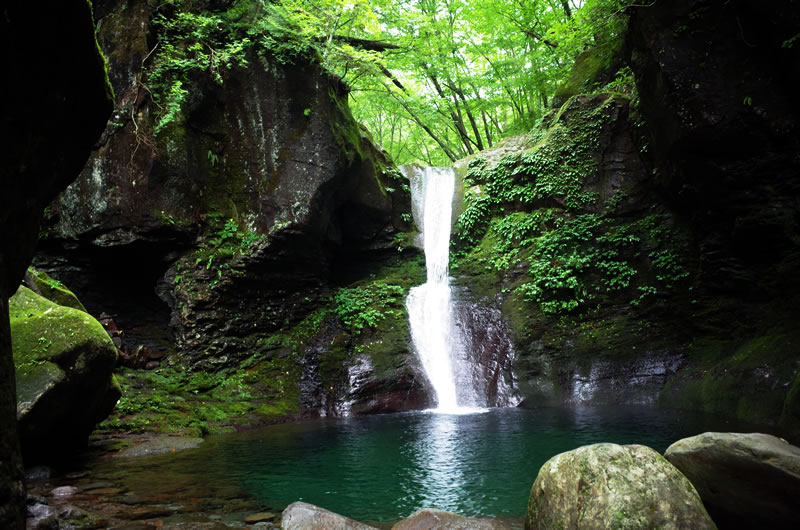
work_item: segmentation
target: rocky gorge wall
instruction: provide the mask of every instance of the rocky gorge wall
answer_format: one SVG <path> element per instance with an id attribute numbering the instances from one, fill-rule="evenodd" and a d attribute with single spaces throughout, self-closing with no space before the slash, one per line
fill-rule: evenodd
<path id="1" fill-rule="evenodd" d="M 91 5 L 83 0 L 60 2 L 42 11 L 39 6 L 23 3 L 4 5 L 0 11 L 0 44 L 6 79 L 1 90 L 0 133 L 4 139 L 4 155 L 0 164 L 0 304 L 0 423 L 3 427 L 0 431 L 0 527 L 25 528 L 25 490 L 22 480 L 22 465 L 16 427 L 16 389 L 7 299 L 16 291 L 32 256 L 43 210 L 46 204 L 75 177 L 87 157 L 92 144 L 96 140 L 111 109 L 112 93 L 106 77 L 105 66 L 93 37 Z"/>
<path id="2" fill-rule="evenodd" d="M 381 304 L 385 336 L 375 345 L 370 332 L 345 326 L 333 311 L 346 312 L 347 297 L 331 305 L 338 288 L 356 283 L 366 295 L 388 282 L 401 291 L 411 286 L 423 267 L 410 247 L 401 261 L 397 248 L 406 246 L 404 234 L 411 230 L 409 189 L 404 179 L 349 114 L 346 85 L 307 57 L 289 64 L 256 47 L 247 51 L 247 62 L 222 71 L 222 84 L 200 77 L 191 79 L 187 98 L 174 122 L 155 133 L 161 112 L 148 87 L 148 64 L 158 52 L 157 7 L 146 1 L 96 3 L 98 42 L 109 60 L 109 77 L 117 95 L 114 112 L 98 145 L 78 178 L 48 209 L 35 264 L 71 287 L 92 314 L 111 317 L 124 354 L 142 357 L 141 362 L 204 373 L 247 367 L 253 379 L 273 381 L 264 394 L 281 394 L 280 411 L 338 413 L 344 405 L 355 410 L 399 410 L 424 404 L 424 377 L 418 377 L 416 361 L 409 351 L 402 296 L 387 305 L 373 296 L 366 304 Z M 381 351 L 355 360 L 354 350 Z M 359 376 L 349 373 L 348 365 L 363 363 Z"/>
<path id="3" fill-rule="evenodd" d="M 766 423 L 794 437 L 799 431 L 797 402 L 797 284 L 799 185 L 797 110 L 787 72 L 795 70 L 800 56 L 791 41 L 796 31 L 797 9 L 787 4 L 773 9 L 753 2 L 680 1 L 632 9 L 622 69 L 606 90 L 627 92 L 628 96 L 601 93 L 572 97 L 543 120 L 541 128 L 459 164 L 465 183 L 456 271 L 473 298 L 495 303 L 511 325 L 516 353 L 515 370 L 527 406 L 549 403 L 657 403 Z"/>

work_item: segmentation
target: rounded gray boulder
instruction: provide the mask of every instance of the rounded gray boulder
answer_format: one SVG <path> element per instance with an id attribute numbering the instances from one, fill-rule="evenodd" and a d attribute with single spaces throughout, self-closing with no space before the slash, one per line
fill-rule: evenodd
<path id="1" fill-rule="evenodd" d="M 702 529 L 716 528 L 690 481 L 653 449 L 640 445 L 620 445 L 607 443 L 586 446 L 554 456 L 542 466 L 531 491 L 525 525 L 526 529 L 568 528 L 573 529 L 681 529 L 685 528 Z"/>
<path id="2" fill-rule="evenodd" d="M 757 433 L 728 433 L 708 432 L 703 434 L 677 441 L 666 450 L 665 457 L 691 480 L 714 519 L 722 526 L 776 528 L 800 528 L 800 448 L 772 435 Z"/>

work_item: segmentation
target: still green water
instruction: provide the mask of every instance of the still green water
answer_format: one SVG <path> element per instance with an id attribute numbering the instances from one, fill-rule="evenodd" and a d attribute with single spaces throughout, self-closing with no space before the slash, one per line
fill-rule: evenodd
<path id="1" fill-rule="evenodd" d="M 521 517 L 525 512 L 528 494 L 541 465 L 553 455 L 584 445 L 601 442 L 646 444 L 662 453 L 674 440 L 709 430 L 736 430 L 721 420 L 647 408 L 619 408 L 525 409 L 493 409 L 484 413 L 457 415 L 422 412 L 331 420 L 275 426 L 247 433 L 212 437 L 198 449 L 154 457 L 112 460 L 117 472 L 128 466 L 126 482 L 128 488 L 162 488 L 174 503 L 189 502 L 180 495 L 197 497 L 196 484 L 204 484 L 221 498 L 248 497 L 262 506 L 276 511 L 299 499 L 362 521 L 390 521 L 402 518 L 425 506 L 471 515 Z"/>

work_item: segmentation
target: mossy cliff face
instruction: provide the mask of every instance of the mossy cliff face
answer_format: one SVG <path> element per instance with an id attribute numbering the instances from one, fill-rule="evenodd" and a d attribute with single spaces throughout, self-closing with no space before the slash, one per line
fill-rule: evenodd
<path id="1" fill-rule="evenodd" d="M 4 140 L 4 155 L 0 164 L 0 423 L 3 427 L 0 431 L 0 528 L 23 528 L 25 524 L 25 499 L 15 421 L 16 400 L 7 299 L 17 288 L 33 253 L 43 208 L 79 172 L 111 109 L 111 89 L 106 80 L 104 64 L 93 35 L 91 5 L 83 0 L 71 0 L 51 5 L 45 11 L 38 5 L 22 2 L 7 3 L 0 11 L 0 57 L 4 66 L 4 80 L 0 106 L 0 135 Z"/>
<path id="2" fill-rule="evenodd" d="M 598 94 L 574 97 L 544 119 L 539 129 L 460 164 L 464 182 L 463 203 L 458 225 L 456 274 L 472 295 L 500 308 L 511 326 L 516 349 L 515 374 L 526 403 L 657 403 L 766 423 L 791 438 L 800 435 L 797 389 L 798 332 L 798 286 L 795 271 L 798 261 L 798 117 L 785 65 L 797 65 L 799 51 L 785 42 L 796 33 L 796 8 L 771 10 L 751 2 L 674 2 L 632 11 L 625 58 L 634 75 L 621 73 L 612 85 L 635 97 Z"/>
<path id="3" fill-rule="evenodd" d="M 629 98 L 619 94 L 602 94 L 575 96 L 551 114 L 533 132 L 459 164 L 464 181 L 464 200 L 456 227 L 456 259 L 453 270 L 465 298 L 482 301 L 499 309 L 511 329 L 516 357 L 513 363 L 516 383 L 526 405 L 619 401 L 652 404 L 667 376 L 680 366 L 683 351 L 679 327 L 668 319 L 669 308 L 687 279 L 685 242 L 670 213 L 656 204 L 646 187 L 651 178 L 639 141 L 639 121 Z"/>
<path id="4" fill-rule="evenodd" d="M 323 385 L 331 393 L 330 380 L 345 377 L 355 344 L 334 313 L 330 302 L 338 287 L 373 279 L 367 277 L 393 262 L 409 226 L 410 198 L 407 183 L 349 114 L 345 84 L 324 72 L 313 58 L 297 58 L 291 63 L 273 58 L 267 50 L 248 50 L 247 65 L 234 65 L 222 72 L 222 85 L 198 76 L 183 87 L 190 92 L 172 121 L 155 133 L 160 111 L 148 92 L 142 66 L 157 37 L 153 8 L 144 2 L 102 2 L 98 9 L 98 39 L 110 62 L 110 78 L 118 95 L 115 111 L 98 147 L 76 182 L 51 206 L 36 264 L 73 288 L 92 314 L 113 313 L 126 346 L 143 345 L 168 352 L 166 365 L 229 376 L 244 365 L 281 364 L 286 385 L 305 385 L 299 402 L 278 408 L 295 413 L 304 407 L 335 410 L 339 405 L 321 399 Z M 394 353 L 409 352 L 404 331 L 401 339 L 391 341 Z M 321 344 L 317 350 L 307 351 L 311 344 Z M 401 302 L 394 310 L 406 313 Z"/>

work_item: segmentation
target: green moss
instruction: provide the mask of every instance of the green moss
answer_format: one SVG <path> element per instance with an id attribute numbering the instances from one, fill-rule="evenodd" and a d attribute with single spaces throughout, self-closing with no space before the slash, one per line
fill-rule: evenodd
<path id="1" fill-rule="evenodd" d="M 579 54 L 574 63 L 567 80 L 555 90 L 554 102 L 559 105 L 571 97 L 579 94 L 592 92 L 612 80 L 619 69 L 624 64 L 622 57 L 623 39 L 619 38 L 610 40 L 604 44 L 593 47 Z"/>
<path id="2" fill-rule="evenodd" d="M 368 326 L 364 326 L 356 333 L 347 338 L 340 336 L 338 344 L 332 346 L 338 348 L 344 346 L 348 349 L 346 357 L 339 353 L 346 363 L 356 362 L 366 355 L 372 366 L 375 377 L 379 379 L 391 379 L 396 376 L 398 365 L 402 364 L 402 358 L 410 353 L 410 334 L 405 300 L 411 288 L 425 282 L 425 274 L 424 257 L 419 253 L 408 250 L 409 254 L 396 255 L 381 267 L 355 272 L 359 277 L 366 275 L 368 279 L 354 282 L 348 285 L 346 289 L 359 289 L 366 288 L 367 293 L 371 292 L 371 287 L 377 283 L 392 291 L 391 301 L 385 299 L 371 305 L 373 309 L 380 311 L 381 317 Z M 341 363 L 337 368 L 340 374 L 343 366 Z"/>
<path id="3" fill-rule="evenodd" d="M 75 347 L 79 345 L 91 345 L 96 348 L 106 348 L 116 351 L 110 338 L 99 322 L 83 311 L 59 305 L 42 297 L 22 285 L 15 295 L 9 299 L 9 310 L 15 366 L 33 365 L 39 362 L 51 362 L 57 364 L 67 364 L 73 359 L 66 357 L 73 354 Z"/>
<path id="4" fill-rule="evenodd" d="M 227 432 L 234 426 L 268 423 L 282 420 L 288 415 L 299 411 L 299 392 L 296 384 L 299 379 L 299 367 L 289 358 L 260 361 L 245 370 L 213 374 L 205 372 L 188 373 L 178 369 L 166 367 L 150 371 L 122 369 L 117 375 L 123 390 L 123 396 L 113 414 L 98 427 L 101 432 L 135 432 L 178 433 L 188 435 L 201 435 Z"/>
<path id="5" fill-rule="evenodd" d="M 691 369 L 683 371 L 666 385 L 661 396 L 661 403 L 680 408 L 689 408 L 752 422 L 776 421 L 780 418 L 781 425 L 791 431 L 800 432 L 795 400 L 797 393 L 797 347 L 800 343 L 800 332 L 776 329 L 755 338 L 738 343 L 724 340 L 709 340 L 699 341 L 692 345 L 688 354 L 691 364 Z"/>
<path id="6" fill-rule="evenodd" d="M 97 43 L 96 33 L 93 28 L 92 33 L 96 50 L 97 52 L 98 62 L 102 62 L 102 69 L 97 68 L 96 71 L 102 71 L 103 79 L 103 83 L 106 99 L 113 104 L 115 97 L 114 91 L 108 75 L 108 62 L 98 42 Z M 92 2 L 87 0 L 86 4 L 88 8 L 90 18 L 89 22 L 94 29 L 95 23 Z M 90 84 L 87 79 L 87 84 Z"/>
<path id="7" fill-rule="evenodd" d="M 76 295 L 59 281 L 53 279 L 48 275 L 42 271 L 38 271 L 29 266 L 25 280 L 29 287 L 38 292 L 42 296 L 59 305 L 76 309 L 87 312 L 84 306 L 78 299 Z"/>
<path id="8" fill-rule="evenodd" d="M 795 374 L 784 401 L 779 421 L 779 425 L 796 436 L 800 437 L 800 369 Z"/>

